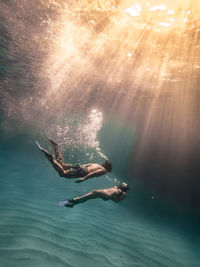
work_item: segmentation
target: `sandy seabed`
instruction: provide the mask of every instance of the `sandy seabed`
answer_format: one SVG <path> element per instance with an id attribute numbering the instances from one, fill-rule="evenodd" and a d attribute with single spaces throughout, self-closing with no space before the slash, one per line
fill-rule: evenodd
<path id="1" fill-rule="evenodd" d="M 89 180 L 78 185 L 72 180 L 63 179 L 59 177 L 37 148 L 33 145 L 33 151 L 26 149 L 21 150 L 1 144 L 2 155 L 0 173 L 0 213 L 1 217 L 0 226 L 0 266 L 4 267 L 13 266 L 49 266 L 94 266 L 98 267 L 107 266 L 125 267 L 132 266 L 147 266 L 151 267 L 158 266 L 199 266 L 200 262 L 199 249 L 195 244 L 189 244 L 185 236 L 174 229 L 156 221 L 149 221 L 137 213 L 137 203 L 130 205 L 130 195 L 121 203 L 107 202 L 100 200 L 92 200 L 86 203 L 78 205 L 73 208 L 58 207 L 58 201 L 64 199 L 81 195 L 93 189 L 113 186 L 112 180 L 105 176 Z M 134 193 L 133 189 L 130 194 Z"/>

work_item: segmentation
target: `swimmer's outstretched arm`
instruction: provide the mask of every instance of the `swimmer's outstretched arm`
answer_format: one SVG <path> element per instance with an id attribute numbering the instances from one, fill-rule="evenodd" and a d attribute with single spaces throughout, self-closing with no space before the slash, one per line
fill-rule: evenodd
<path id="1" fill-rule="evenodd" d="M 97 170 L 93 172 L 92 172 L 85 176 L 75 181 L 77 183 L 83 182 L 84 181 L 90 178 L 100 176 L 106 173 L 104 170 Z"/>

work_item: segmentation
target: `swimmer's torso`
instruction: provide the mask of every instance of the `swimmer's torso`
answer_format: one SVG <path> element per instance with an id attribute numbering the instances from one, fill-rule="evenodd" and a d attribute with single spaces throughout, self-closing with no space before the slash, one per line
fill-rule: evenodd
<path id="1" fill-rule="evenodd" d="M 101 165 L 96 163 L 93 163 L 89 164 L 80 165 L 83 166 L 86 168 L 87 168 L 87 169 L 89 173 L 92 172 L 99 170 L 105 170 L 105 172 L 106 172 L 105 168 Z"/>
<path id="2" fill-rule="evenodd" d="M 122 193 L 123 195 L 124 193 L 119 188 L 115 187 L 114 188 L 110 188 L 108 189 L 102 190 L 103 196 L 104 194 L 103 198 L 104 200 L 108 200 L 110 199 L 115 202 L 119 202 L 117 201 L 121 200 Z"/>
<path id="3" fill-rule="evenodd" d="M 95 164 L 87 164 L 72 166 L 70 166 L 70 176 L 73 177 L 83 177 L 90 173 L 98 170 L 102 170 L 106 172 L 105 168 L 99 164 L 93 163 Z"/>

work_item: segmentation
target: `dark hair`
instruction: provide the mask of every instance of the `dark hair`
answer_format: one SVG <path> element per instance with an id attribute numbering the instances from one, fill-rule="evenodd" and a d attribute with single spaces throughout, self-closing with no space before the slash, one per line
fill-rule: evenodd
<path id="1" fill-rule="evenodd" d="M 101 165 L 109 172 L 113 171 L 112 170 L 112 165 L 110 161 L 109 160 L 105 160 L 105 162 Z"/>
<path id="2" fill-rule="evenodd" d="M 123 182 L 122 184 L 116 186 L 124 192 L 126 192 L 130 189 L 129 185 Z"/>

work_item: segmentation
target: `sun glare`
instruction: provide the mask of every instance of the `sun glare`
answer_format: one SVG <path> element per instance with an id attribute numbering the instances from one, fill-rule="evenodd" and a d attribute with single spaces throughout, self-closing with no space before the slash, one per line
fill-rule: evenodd
<path id="1" fill-rule="evenodd" d="M 132 16 L 140 16 L 141 10 L 141 6 L 137 3 L 135 3 L 135 5 L 124 10 L 124 11 Z"/>
<path id="2" fill-rule="evenodd" d="M 157 6 L 153 6 L 149 8 L 149 11 L 165 11 L 167 9 L 166 5 L 155 5 Z"/>
<path id="3" fill-rule="evenodd" d="M 108 105 L 112 109 L 118 108 L 128 113 L 137 94 L 137 90 L 154 93 L 154 98 L 152 102 L 152 113 L 163 90 L 167 90 L 176 84 L 181 83 L 185 80 L 185 66 L 190 70 L 199 70 L 195 66 L 199 66 L 199 34 L 198 29 L 199 21 L 197 12 L 199 5 L 197 1 L 181 1 L 177 0 L 171 1 L 129 1 L 94 1 L 84 0 L 77 3 L 73 6 L 62 6 L 57 22 L 52 23 L 49 30 L 52 34 L 51 45 L 48 56 L 44 64 L 44 76 L 49 78 L 49 84 L 46 97 L 53 106 L 55 102 L 59 102 L 59 107 L 63 105 L 66 109 L 66 98 L 69 108 L 84 108 L 96 101 L 103 103 L 107 101 L 113 92 L 117 92 Z M 72 104 L 75 98 L 76 105 Z M 184 84 L 190 85 L 189 81 Z"/>

